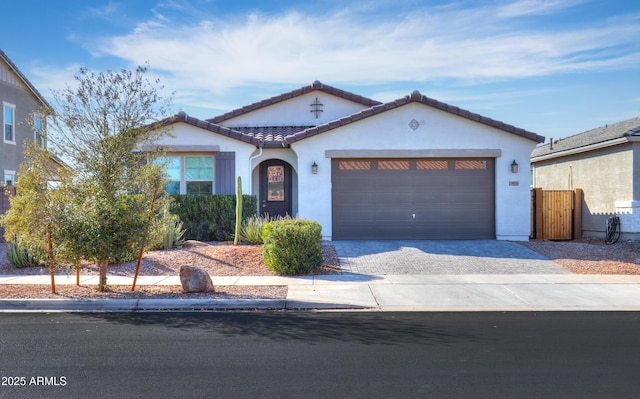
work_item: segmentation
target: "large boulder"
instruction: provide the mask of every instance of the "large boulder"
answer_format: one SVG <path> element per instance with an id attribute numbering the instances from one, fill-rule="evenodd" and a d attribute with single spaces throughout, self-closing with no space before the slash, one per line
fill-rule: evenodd
<path id="1" fill-rule="evenodd" d="M 212 280 L 208 273 L 204 270 L 189 266 L 183 265 L 180 269 L 180 278 L 182 286 L 184 292 L 209 292 L 214 291 L 214 288 Z"/>

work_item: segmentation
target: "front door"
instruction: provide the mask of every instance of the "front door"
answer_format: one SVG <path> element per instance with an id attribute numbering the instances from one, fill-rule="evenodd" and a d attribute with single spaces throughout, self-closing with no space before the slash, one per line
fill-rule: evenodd
<path id="1" fill-rule="evenodd" d="M 279 160 L 269 160 L 261 163 L 260 168 L 260 190 L 261 214 L 271 217 L 291 215 L 292 210 L 291 206 L 292 200 L 291 185 L 291 166 L 286 162 Z"/>

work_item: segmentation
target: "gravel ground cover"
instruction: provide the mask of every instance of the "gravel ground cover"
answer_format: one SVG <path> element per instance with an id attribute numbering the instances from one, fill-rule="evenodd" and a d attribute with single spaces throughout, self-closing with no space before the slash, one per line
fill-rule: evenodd
<path id="1" fill-rule="evenodd" d="M 177 276 L 182 265 L 194 266 L 205 270 L 212 276 L 271 276 L 275 274 L 264 263 L 260 246 L 244 245 L 237 246 L 213 242 L 211 243 L 199 243 L 195 246 L 163 251 L 151 251 L 144 254 L 138 276 Z M 0 298 L 130 298 L 185 298 L 282 299 L 286 298 L 287 286 L 215 286 L 215 292 L 207 293 L 183 293 L 181 285 L 171 286 L 148 286 L 138 285 L 133 293 L 130 286 L 110 286 L 106 292 L 98 292 L 95 286 L 56 285 L 56 294 L 52 294 L 50 285 L 0 285 Z M 0 242 L 0 275 L 48 275 L 48 268 L 42 267 L 17 268 L 11 264 L 6 255 L 8 244 Z M 323 265 L 310 274 L 336 274 L 341 272 L 339 262 L 333 246 L 323 245 Z M 137 260 L 116 265 L 109 265 L 108 276 L 134 276 Z M 98 275 L 98 268 L 94 263 L 82 262 L 81 275 Z M 56 271 L 56 275 L 75 274 L 75 270 L 63 268 Z"/>
<path id="2" fill-rule="evenodd" d="M 581 274 L 612 274 L 635 275 L 640 274 L 640 242 L 626 241 L 620 241 L 611 245 L 605 244 L 604 239 L 585 238 L 580 240 L 568 241 L 532 241 L 519 243 L 554 261 L 572 273 Z"/>
<path id="3" fill-rule="evenodd" d="M 264 264 L 261 247 L 246 245 L 234 246 L 227 243 L 202 243 L 202 245 L 165 251 L 151 251 L 145 254 L 141 263 L 139 275 L 179 275 L 180 265 L 192 265 L 203 269 L 213 276 L 269 276 L 275 274 Z M 107 292 L 98 292 L 94 286 L 56 286 L 56 294 L 52 294 L 49 285 L 1 285 L 0 290 L 0 298 L 249 298 L 282 299 L 286 297 L 287 286 L 215 286 L 215 292 L 198 294 L 184 294 L 180 286 L 137 286 L 133 293 L 130 286 L 111 286 Z M 622 241 L 612 245 L 606 245 L 603 239 L 583 239 L 572 241 L 532 241 L 519 243 L 554 261 L 572 273 L 581 274 L 624 274 L 631 275 L 640 274 L 640 243 Z M 6 256 L 7 243 L 0 243 L 0 275 L 29 275 L 48 274 L 48 270 L 42 267 L 16 268 L 11 264 Z M 323 265 L 312 274 L 333 274 L 342 273 L 336 252 L 331 244 L 323 245 Z M 109 275 L 134 276 L 136 261 L 109 266 Z M 98 275 L 97 265 L 86 262 L 82 266 L 82 275 Z M 73 270 L 59 269 L 57 275 L 74 274 Z"/>

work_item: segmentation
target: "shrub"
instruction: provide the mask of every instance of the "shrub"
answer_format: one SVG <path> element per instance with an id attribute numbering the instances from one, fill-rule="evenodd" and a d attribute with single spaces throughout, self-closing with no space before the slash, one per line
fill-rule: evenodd
<path id="1" fill-rule="evenodd" d="M 264 243 L 263 252 L 265 264 L 273 270 L 277 275 L 294 275 L 305 274 L 322 264 L 322 244 L 321 227 L 319 223 L 307 220 L 293 219 L 284 219 L 266 223 L 263 229 L 263 235 Z"/>

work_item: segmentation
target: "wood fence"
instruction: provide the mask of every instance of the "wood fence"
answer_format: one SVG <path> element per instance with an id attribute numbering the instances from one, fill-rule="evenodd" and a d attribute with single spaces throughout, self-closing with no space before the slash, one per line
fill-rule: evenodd
<path id="1" fill-rule="evenodd" d="M 539 188 L 532 189 L 532 224 L 532 228 L 531 237 L 540 240 L 571 240 L 581 237 L 582 231 L 581 213 L 582 201 L 582 189 L 568 190 L 543 190 Z"/>

